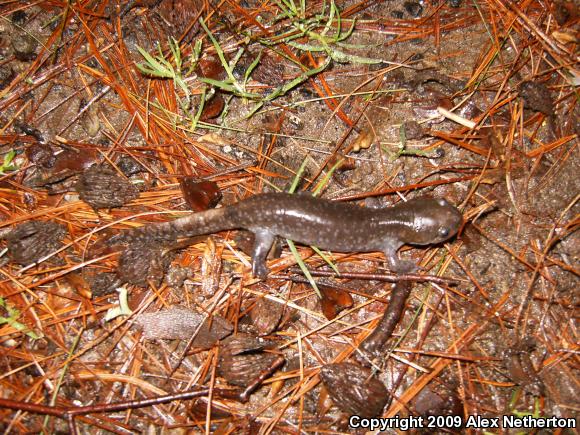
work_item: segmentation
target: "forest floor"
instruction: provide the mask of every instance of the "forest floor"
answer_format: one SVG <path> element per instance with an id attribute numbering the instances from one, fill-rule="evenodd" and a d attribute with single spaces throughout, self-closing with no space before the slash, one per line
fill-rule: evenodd
<path id="1" fill-rule="evenodd" d="M 0 4 L 0 430 L 6 433 L 164 433 L 170 431 L 219 433 L 350 433 L 357 430 L 349 416 L 381 417 L 395 429 L 422 417 L 423 431 L 459 431 L 475 414 L 495 420 L 507 415 L 527 424 L 572 424 L 580 411 L 578 342 L 580 185 L 579 16 L 573 1 L 321 1 L 185 0 L 95 1 L 59 2 L 41 0 Z M 462 212 L 464 222 L 457 236 L 442 244 L 404 247 L 398 255 L 420 266 L 410 277 L 391 273 L 381 252 L 320 253 L 309 247 L 281 242 L 269 260 L 270 275 L 263 281 L 251 276 L 251 233 L 232 231 L 164 243 L 123 244 L 122 239 L 131 229 L 230 204 L 259 193 L 293 190 L 366 207 L 386 207 L 420 196 L 445 198 Z M 370 354 L 365 351 L 378 334 L 383 333 Z"/>

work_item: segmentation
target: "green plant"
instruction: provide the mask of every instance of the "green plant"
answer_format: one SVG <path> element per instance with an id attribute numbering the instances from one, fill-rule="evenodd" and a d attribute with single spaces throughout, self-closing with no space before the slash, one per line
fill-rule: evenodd
<path id="1" fill-rule="evenodd" d="M 306 17 L 306 1 L 300 0 L 298 5 L 292 0 L 276 0 L 281 13 L 274 19 L 273 23 L 286 21 L 290 24 L 274 39 L 262 38 L 254 39 L 264 46 L 274 50 L 280 55 L 304 68 L 299 62 L 274 48 L 279 44 L 286 44 L 301 51 L 326 53 L 326 58 L 318 67 L 306 70 L 293 79 L 277 87 L 266 95 L 248 91 L 247 85 L 254 70 L 260 63 L 262 56 L 261 51 L 245 70 L 242 78 L 236 78 L 233 70 L 247 48 L 241 46 L 229 62 L 226 58 L 224 50 L 203 19 L 199 19 L 200 25 L 207 35 L 226 73 L 226 79 L 220 80 L 200 76 L 199 81 L 235 96 L 257 102 L 245 117 L 249 118 L 265 104 L 284 95 L 313 76 L 325 70 L 332 60 L 338 62 L 371 63 L 379 63 L 383 60 L 366 58 L 346 53 L 341 48 L 361 48 L 344 43 L 353 33 L 355 26 L 354 19 L 346 32 L 342 32 L 342 21 L 339 10 L 334 1 L 330 2 L 329 6 L 324 2 L 320 12 L 311 16 Z M 201 55 L 201 39 L 196 41 L 187 72 L 183 71 L 184 62 L 178 42 L 174 39 L 169 39 L 170 59 L 166 57 L 158 46 L 159 55 L 153 56 L 140 47 L 136 47 L 146 62 L 137 64 L 138 71 L 150 77 L 173 80 L 184 96 L 179 102 L 191 124 L 190 130 L 194 130 L 198 123 L 206 99 L 211 97 L 210 93 L 202 89 L 201 102 L 194 116 L 190 115 L 188 109 L 191 93 L 184 78 L 192 72 Z M 178 115 L 173 113 L 173 124 L 177 127 Z M 252 35 L 246 35 L 248 41 L 252 40 Z"/>
<path id="2" fill-rule="evenodd" d="M 7 324 L 18 331 L 26 333 L 30 338 L 34 339 L 38 339 L 41 337 L 25 325 L 17 321 L 17 320 L 20 315 L 20 311 L 14 308 L 10 307 L 4 299 L 0 296 L 0 306 L 6 314 L 3 316 L 0 315 L 0 325 Z"/>
<path id="3" fill-rule="evenodd" d="M 534 398 L 534 408 L 533 412 L 525 411 L 520 411 L 515 409 L 516 404 L 515 402 L 520 395 L 514 393 L 510 402 L 509 407 L 511 413 L 519 418 L 523 418 L 527 416 L 530 416 L 535 419 L 544 418 L 546 417 L 541 414 L 540 401 L 538 397 Z M 515 434 L 522 435 L 529 433 L 524 431 L 519 431 Z"/>
<path id="4" fill-rule="evenodd" d="M 399 129 L 399 134 L 400 144 L 396 152 L 392 152 L 387 149 L 383 146 L 382 148 L 384 152 L 388 154 L 390 161 L 394 161 L 402 156 L 415 156 L 431 158 L 437 157 L 437 155 L 434 155 L 430 152 L 415 148 L 407 148 L 407 141 L 405 125 L 402 123 Z"/>
<path id="5" fill-rule="evenodd" d="M 219 43 L 201 18 L 200 24 L 210 39 L 212 43 L 220 61 L 226 72 L 227 76 L 225 80 L 217 80 L 209 78 L 201 78 L 198 80 L 216 87 L 224 91 L 240 97 L 249 99 L 257 102 L 253 109 L 245 116 L 249 118 L 266 103 L 284 95 L 305 81 L 310 77 L 319 73 L 328 67 L 332 59 L 328 58 L 320 67 L 311 69 L 304 72 L 289 82 L 279 86 L 265 96 L 247 91 L 246 85 L 253 71 L 259 64 L 261 57 L 261 52 L 246 70 L 244 74 L 244 80 L 242 84 L 236 79 L 233 73 L 233 69 L 244 51 L 241 48 L 230 64 L 226 59 L 223 50 Z"/>
<path id="6" fill-rule="evenodd" d="M 191 122 L 191 129 L 194 130 L 200 118 L 206 99 L 206 94 L 205 89 L 202 90 L 201 101 L 195 115 L 189 115 L 189 108 L 191 93 L 184 77 L 191 75 L 200 57 L 202 41 L 199 40 L 195 43 L 191 57 L 188 61 L 189 67 L 187 71 L 183 73 L 183 67 L 185 63 L 179 44 L 174 38 L 170 38 L 168 41 L 172 62 L 166 59 L 162 51 L 160 46 L 158 46 L 159 54 L 155 57 L 146 52 L 143 48 L 137 46 L 137 49 L 146 62 L 135 64 L 141 73 L 149 77 L 173 80 L 177 88 L 182 91 L 183 97 L 178 99 L 181 108 Z"/>
<path id="7" fill-rule="evenodd" d="M 292 0 L 280 0 L 275 2 L 282 12 L 276 20 L 287 19 L 291 22 L 290 29 L 276 38 L 277 43 L 284 43 L 302 51 L 311 52 L 325 52 L 328 57 L 337 62 L 342 63 L 353 62 L 351 63 L 374 64 L 382 63 L 381 59 L 368 58 L 346 53 L 338 48 L 363 48 L 364 46 L 347 44 L 343 42 L 352 35 L 357 21 L 353 20 L 350 27 L 346 32 L 342 32 L 342 21 L 339 10 L 334 1 L 332 0 L 328 9 L 328 16 L 326 9 L 326 2 L 324 2 L 320 12 L 310 17 L 306 17 L 305 1 L 301 1 L 298 8 Z M 261 39 L 260 42 L 265 45 L 272 45 L 272 42 L 266 39 Z M 335 20 L 336 22 L 336 31 L 331 36 L 330 31 Z M 304 43 L 296 41 L 305 37 L 310 42 Z"/>
<path id="8" fill-rule="evenodd" d="M 18 168 L 14 165 L 12 163 L 16 154 L 15 150 L 11 150 L 5 154 L 4 157 L 3 162 L 0 166 L 0 175 L 4 175 L 7 171 L 12 171 Z"/>
<path id="9" fill-rule="evenodd" d="M 172 79 L 178 87 L 182 90 L 186 97 L 189 97 L 190 93 L 189 89 L 183 78 L 181 69 L 183 64 L 182 62 L 181 51 L 178 43 L 174 38 L 169 38 L 169 46 L 175 66 L 169 61 L 164 56 L 160 46 L 158 45 L 159 55 L 153 57 L 142 48 L 137 45 L 137 49 L 146 61 L 142 63 L 135 64 L 141 73 L 147 76 L 157 78 L 163 78 Z"/>

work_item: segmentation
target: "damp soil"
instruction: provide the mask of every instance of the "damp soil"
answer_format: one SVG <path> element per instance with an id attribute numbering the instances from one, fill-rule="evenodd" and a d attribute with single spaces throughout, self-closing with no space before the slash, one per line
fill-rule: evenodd
<path id="1" fill-rule="evenodd" d="M 0 151 L 4 161 L 0 175 L 1 284 L 0 289 L 0 399 L 66 407 L 86 406 L 158 397 L 204 387 L 245 391 L 236 399 L 219 397 L 202 398 L 76 418 L 77 430 L 93 433 L 172 430 L 221 433 L 350 432 L 348 416 L 355 412 L 373 417 L 448 415 L 497 417 L 524 414 L 577 418 L 579 406 L 577 352 L 580 167 L 577 48 L 578 16 L 571 2 L 528 2 L 525 11 L 490 2 L 441 1 L 437 2 L 336 2 L 342 17 L 342 43 L 331 43 L 334 57 L 322 72 L 297 80 L 294 86 L 259 104 L 214 83 L 230 79 L 198 18 L 211 14 L 210 27 L 228 62 L 238 59 L 230 74 L 250 92 L 265 96 L 324 64 L 330 52 L 299 49 L 320 45 L 312 38 L 279 40 L 291 27 L 274 4 L 248 1 L 210 7 L 202 1 L 139 1 L 124 9 L 108 1 L 59 8 L 51 1 L 0 5 Z M 122 235 L 133 228 L 216 206 L 222 207 L 256 193 L 289 189 L 301 165 L 304 169 L 297 190 L 312 190 L 320 184 L 322 197 L 378 208 L 421 195 L 444 197 L 461 209 L 466 222 L 459 235 L 443 246 L 404 248 L 399 255 L 420 265 L 420 273 L 453 279 L 447 283 L 411 282 L 408 299 L 396 301 L 403 313 L 368 356 L 362 343 L 377 328 L 393 294 L 393 285 L 375 277 L 388 272 L 382 254 L 328 253 L 338 271 L 363 274 L 318 281 L 325 294 L 322 303 L 304 276 L 290 267 L 296 263 L 284 240 L 270 256 L 271 277 L 261 283 L 251 277 L 247 252 L 253 238 L 234 231 L 168 244 L 124 245 Z M 180 40 L 184 63 L 181 73 L 189 96 L 176 80 L 143 75 L 134 65 L 144 61 L 138 47 L 157 57 L 159 41 L 166 59 L 175 66 L 168 39 Z M 3 407 L 0 401 L 0 428 L 7 432 L 69 431 L 65 420 Z M 307 247 L 299 247 L 310 270 L 333 271 L 327 262 Z M 105 316 L 119 304 L 125 288 L 131 315 Z M 329 15 L 318 2 L 308 2 L 308 21 Z M 198 65 L 189 63 L 196 41 L 202 41 Z M 460 123 L 444 115 L 447 110 L 459 115 Z M 347 294 L 332 298 L 326 287 Z M 327 20 L 311 29 L 322 33 Z M 336 35 L 336 19 L 327 31 Z"/>

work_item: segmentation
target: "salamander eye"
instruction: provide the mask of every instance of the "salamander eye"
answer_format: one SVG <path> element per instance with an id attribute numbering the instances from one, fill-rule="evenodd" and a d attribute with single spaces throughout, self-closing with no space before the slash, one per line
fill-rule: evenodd
<path id="1" fill-rule="evenodd" d="M 449 236 L 450 232 L 449 228 L 445 227 L 441 227 L 438 229 L 438 233 L 440 237 L 445 238 Z"/>

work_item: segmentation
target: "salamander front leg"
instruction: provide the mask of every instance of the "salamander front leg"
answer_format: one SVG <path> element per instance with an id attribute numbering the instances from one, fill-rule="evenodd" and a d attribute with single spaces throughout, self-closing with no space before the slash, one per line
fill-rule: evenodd
<path id="1" fill-rule="evenodd" d="M 269 271 L 266 265 L 266 259 L 275 239 L 275 235 L 265 230 L 255 231 L 255 242 L 252 255 L 252 271 L 253 275 L 261 279 L 265 279 Z"/>
<path id="2" fill-rule="evenodd" d="M 397 252 L 402 245 L 403 244 L 389 244 L 384 247 L 383 251 L 384 253 L 390 268 L 392 271 L 398 274 L 406 274 L 414 272 L 418 269 L 417 265 L 414 262 L 406 260 L 402 260 L 398 257 Z"/>

